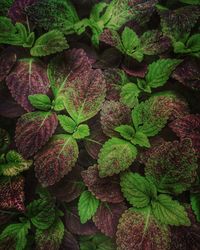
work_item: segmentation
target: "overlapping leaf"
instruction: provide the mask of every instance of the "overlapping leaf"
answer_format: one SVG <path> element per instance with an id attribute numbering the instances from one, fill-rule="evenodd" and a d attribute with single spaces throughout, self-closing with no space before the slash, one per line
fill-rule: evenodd
<path id="1" fill-rule="evenodd" d="M 15 135 L 15 139 L 19 152 L 20 152 L 27 158 L 28 158 L 34 155 L 50 138 L 53 134 L 56 128 L 58 123 L 56 114 L 55 113 L 45 112 L 32 112 L 30 113 L 24 114 L 24 115 L 20 117 L 17 123 Z"/>
<path id="2" fill-rule="evenodd" d="M 123 124 L 130 124 L 131 120 L 131 116 L 130 114 L 131 112 L 129 108 L 123 104 L 119 102 L 111 101 L 107 101 L 102 105 L 101 114 L 101 118 L 100 116 L 102 128 L 104 133 L 109 136 L 114 136 L 118 135 L 116 131 L 114 131 L 115 127 L 116 127 Z"/>
<path id="3" fill-rule="evenodd" d="M 119 222 L 119 219 L 125 210 L 127 209 L 125 204 L 123 203 L 114 204 L 108 203 L 101 203 L 101 204 L 93 218 L 93 220 L 98 229 L 103 233 L 111 238 L 116 236 L 115 235 L 117 230 L 117 226 Z"/>
<path id="4" fill-rule="evenodd" d="M 16 61 L 17 57 L 15 53 L 11 51 L 7 50 L 6 50 L 1 54 L 0 59 L 0 82 L 6 78 L 6 76 L 7 76 L 14 65 Z"/>
<path id="5" fill-rule="evenodd" d="M 64 250 L 68 249 L 69 250 L 79 250 L 79 245 L 76 239 L 69 231 L 65 230 L 65 231 L 62 243 L 60 247 L 60 250 Z"/>
<path id="6" fill-rule="evenodd" d="M 89 191 L 98 199 L 99 199 L 104 202 L 117 203 L 119 203 L 123 201 L 123 197 L 121 192 L 120 189 L 119 180 L 118 176 L 114 176 L 110 177 L 102 178 L 99 177 L 98 167 L 99 166 L 95 165 L 94 166 L 90 166 L 88 169 L 81 172 L 85 185 L 87 186 Z"/>
<path id="7" fill-rule="evenodd" d="M 200 115 L 198 114 L 189 114 L 183 117 L 180 117 L 180 119 L 175 120 L 169 125 L 172 130 L 176 133 L 176 135 L 182 139 L 186 138 L 190 138 L 190 139 L 192 142 L 192 144 L 199 158 L 200 156 L 200 131 L 199 133 L 200 125 Z"/>
<path id="8" fill-rule="evenodd" d="M 40 61 L 30 58 L 28 59 L 23 59 L 19 60 L 13 70 L 9 75 L 7 78 L 7 84 L 14 99 L 27 111 L 32 111 L 33 109 L 31 105 L 28 100 L 28 96 L 31 95 L 35 94 L 42 93 L 44 94 L 48 92 L 49 88 L 49 81 L 47 77 L 46 68 Z"/>
<path id="9" fill-rule="evenodd" d="M 20 176 L 13 179 L 11 179 L 11 181 L 6 180 L 1 181 L 0 188 L 0 208 L 3 209 L 15 209 L 20 211 L 24 211 L 25 210 L 24 203 L 24 178 L 21 176 Z"/>
<path id="10" fill-rule="evenodd" d="M 46 146 L 35 156 L 35 169 L 36 175 L 40 183 L 44 186 L 49 186 L 54 184 L 64 177 L 67 173 L 71 171 L 75 164 L 77 160 L 78 156 L 78 146 L 76 142 L 72 137 L 68 135 L 61 134 L 53 136 Z"/>
<path id="11" fill-rule="evenodd" d="M 176 141 L 172 142 L 166 142 L 162 143 L 151 150 L 151 154 L 148 159 L 145 165 L 145 173 L 147 177 L 153 181 L 156 185 L 159 191 L 169 193 L 179 194 L 188 189 L 195 180 L 197 175 L 196 171 L 198 167 L 197 160 L 191 141 L 188 139 L 181 142 Z"/>
<path id="12" fill-rule="evenodd" d="M 140 211 L 135 209 L 129 208 L 131 209 L 126 210 L 120 219 L 116 236 L 117 236 L 117 241 L 118 250 L 130 250 L 134 249 L 147 250 L 165 250 L 169 249 L 170 245 L 170 233 L 167 227 L 161 224 L 152 216 L 151 211 L 149 207 Z"/>

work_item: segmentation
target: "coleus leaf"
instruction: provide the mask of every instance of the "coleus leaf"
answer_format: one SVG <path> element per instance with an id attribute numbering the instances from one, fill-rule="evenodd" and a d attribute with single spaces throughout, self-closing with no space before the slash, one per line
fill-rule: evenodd
<path id="1" fill-rule="evenodd" d="M 22 176 L 19 176 L 14 178 L 9 181 L 7 180 L 2 180 L 0 186 L 0 208 L 3 209 L 16 209 L 20 211 L 24 211 L 25 210 L 24 203 L 24 179 Z"/>
<path id="2" fill-rule="evenodd" d="M 89 70 L 85 72 L 84 71 L 84 75 L 80 76 L 73 80 L 68 82 L 68 85 L 66 89 L 66 96 L 65 105 L 66 109 L 70 115 L 74 120 L 78 124 L 87 120 L 96 115 L 100 109 L 103 102 L 105 98 L 106 92 L 106 87 L 104 79 L 101 70 Z"/>
<path id="3" fill-rule="evenodd" d="M 31 20 L 36 23 L 36 25 L 45 29 L 46 30 L 50 30 L 55 29 L 60 31 L 64 33 L 65 34 L 69 34 L 74 32 L 74 24 L 79 21 L 79 20 L 78 16 L 74 7 L 69 0 L 38 0 L 33 4 L 26 9 L 26 11 L 30 19 Z"/>
<path id="4" fill-rule="evenodd" d="M 198 222 L 200 222 L 200 194 L 198 193 L 193 193 L 195 194 L 191 194 L 190 198 L 191 202 L 191 205 L 194 212 L 196 216 Z"/>
<path id="5" fill-rule="evenodd" d="M 87 249 L 94 250 L 115 250 L 116 248 L 116 246 L 113 240 L 103 234 L 98 233 L 98 234 L 93 235 L 89 236 L 82 236 L 80 239 L 80 250 L 89 250 Z"/>
<path id="6" fill-rule="evenodd" d="M 102 127 L 104 133 L 108 136 L 115 136 L 119 134 L 115 132 L 115 127 L 117 127 L 123 124 L 130 124 L 130 115 L 131 111 L 128 107 L 123 104 L 119 102 L 111 101 L 105 101 L 103 105 L 102 106 L 100 115 L 101 115 L 100 120 Z"/>
<path id="7" fill-rule="evenodd" d="M 15 139 L 17 147 L 20 153 L 21 153 L 27 158 L 34 155 L 51 137 L 55 131 L 56 128 L 58 123 L 56 114 L 55 113 L 47 112 L 31 112 L 23 115 L 19 118 L 17 124 L 15 134 Z"/>
<path id="8" fill-rule="evenodd" d="M 37 1 L 35 0 L 15 0 L 10 9 L 9 10 L 8 14 L 10 18 L 11 18 L 13 22 L 18 22 L 25 23 L 27 20 L 26 11 L 27 7 L 31 5 L 35 2 Z"/>
<path id="9" fill-rule="evenodd" d="M 170 193 L 179 194 L 188 189 L 195 180 L 197 175 L 196 171 L 198 167 L 197 162 L 197 158 L 193 149 L 191 141 L 188 139 L 186 139 L 181 142 L 176 141 L 170 142 L 166 142 L 162 143 L 151 150 L 151 154 L 148 159 L 145 165 L 145 175 L 157 185 L 158 191 L 163 192 Z"/>
<path id="10" fill-rule="evenodd" d="M 132 83 L 128 83 L 122 87 L 120 95 L 120 101 L 124 104 L 130 108 L 134 108 L 138 103 L 138 98 L 141 91 L 137 86 L 136 84 Z"/>
<path id="11" fill-rule="evenodd" d="M 51 109 L 51 102 L 50 98 L 46 95 L 42 94 L 36 94 L 28 96 L 28 99 L 33 107 L 38 109 L 41 110 L 47 111 Z"/>
<path id="12" fill-rule="evenodd" d="M 71 136 L 63 134 L 53 136 L 46 146 L 40 152 L 36 154 L 35 159 L 35 170 L 36 176 L 41 184 L 44 186 L 49 186 L 54 184 L 66 175 L 74 166 L 77 160 L 78 156 L 78 146 L 75 140 Z"/>
<path id="13" fill-rule="evenodd" d="M 61 246 L 60 245 L 60 250 L 67 250 L 65 249 L 72 250 L 79 250 L 79 246 L 78 242 L 74 236 L 69 231 L 65 230 L 64 235 Z"/>
<path id="14" fill-rule="evenodd" d="M 48 248 L 50 250 L 59 250 L 64 236 L 64 225 L 62 221 L 58 218 L 57 217 L 54 221 L 53 225 L 51 225 L 51 227 L 45 230 L 37 229 L 36 232 L 35 236 L 36 244 L 36 249 L 39 250 L 44 250 Z"/>
<path id="15" fill-rule="evenodd" d="M 0 16 L 7 16 L 9 8 L 12 6 L 14 0 L 2 0 L 0 3 Z"/>
<path id="16" fill-rule="evenodd" d="M 0 236 L 0 241 L 2 241 L 7 238 L 10 237 L 12 238 L 10 239 L 14 239 L 15 243 L 15 249 L 17 250 L 21 250 L 25 249 L 27 242 L 27 238 L 28 232 L 31 226 L 29 221 L 24 221 L 24 222 L 13 224 L 8 225 L 3 231 Z"/>
<path id="17" fill-rule="evenodd" d="M 188 138 L 192 141 L 192 145 L 196 152 L 198 157 L 200 157 L 200 135 L 199 131 L 200 125 L 200 115 L 198 114 L 189 114 L 185 116 L 175 120 L 170 123 L 169 125 L 173 132 L 175 132 L 177 136 L 181 138 L 182 141 L 184 138 Z"/>
<path id="18" fill-rule="evenodd" d="M 27 111 L 31 111 L 34 109 L 31 105 L 28 100 L 28 96 L 30 95 L 37 94 L 45 94 L 48 92 L 49 88 L 49 82 L 46 71 L 46 68 L 44 64 L 38 60 L 31 58 L 27 58 L 29 59 L 22 59 L 17 62 L 16 65 L 13 70 L 8 76 L 6 80 L 7 84 L 8 87 L 14 99 Z"/>
<path id="19" fill-rule="evenodd" d="M 0 129 L 0 153 L 3 153 L 7 150 L 10 143 L 10 136 L 6 130 L 1 128 Z"/>
<path id="20" fill-rule="evenodd" d="M 37 199 L 39 200 L 35 200 L 28 205 L 27 208 L 27 215 L 30 220 L 34 226 L 38 229 L 44 230 L 49 228 L 53 223 L 55 219 L 56 214 L 55 211 L 55 206 L 53 202 L 49 200 L 45 199 Z"/>
<path id="21" fill-rule="evenodd" d="M 142 132 L 138 131 L 137 131 L 131 141 L 131 143 L 135 144 L 133 145 L 138 145 L 142 147 L 146 147 L 148 148 L 150 147 L 150 143 L 148 138 L 146 134 Z"/>
<path id="22" fill-rule="evenodd" d="M 97 209 L 99 205 L 99 200 L 94 197 L 91 192 L 87 191 L 84 191 L 81 195 L 79 199 L 78 206 L 78 210 L 80 218 L 81 223 L 83 224 L 85 223 L 92 218 L 92 217 L 96 212 Z"/>
<path id="23" fill-rule="evenodd" d="M 178 226 L 182 225 L 189 226 L 191 225 L 191 223 L 188 217 L 184 207 L 177 201 L 172 199 L 169 195 L 161 194 L 157 197 L 157 199 L 152 201 L 152 212 L 156 218 L 158 220 L 163 224 L 168 224 Z"/>
<path id="24" fill-rule="evenodd" d="M 94 234 L 98 232 L 98 230 L 94 224 L 91 220 L 86 222 L 87 223 L 83 224 L 80 222 L 80 218 L 78 214 L 78 211 L 76 207 L 72 207 L 74 208 L 68 209 L 65 213 L 65 227 L 72 233 L 76 235 L 90 235 Z"/>
<path id="25" fill-rule="evenodd" d="M 133 162 L 137 155 L 137 148 L 129 142 L 118 138 L 112 137 L 114 138 L 109 139 L 103 146 L 99 154 L 98 165 L 100 178 L 101 177 L 111 176 L 127 169 Z"/>
<path id="26" fill-rule="evenodd" d="M 93 218 L 93 220 L 98 229 L 107 236 L 112 237 L 110 238 L 115 237 L 116 231 L 117 231 L 117 227 L 119 220 L 119 219 L 124 211 L 127 209 L 125 204 L 123 203 L 114 204 L 108 203 L 101 203 L 101 204 L 97 210 Z"/>
<path id="27" fill-rule="evenodd" d="M 199 70 L 198 61 L 193 58 L 194 59 L 186 59 L 179 65 L 177 67 L 171 76 L 181 83 L 186 86 L 190 88 L 195 90 L 199 90 L 200 88 L 199 80 L 200 80 L 199 74 Z M 184 73 L 187 72 L 187 74 Z"/>
<path id="28" fill-rule="evenodd" d="M 4 175 L 5 176 L 15 176 L 19 174 L 19 173 L 24 171 L 25 170 L 29 169 L 32 164 L 32 160 L 25 160 L 20 154 L 13 150 L 10 150 L 6 155 L 6 162 L 2 164 L 0 164 L 0 173 Z"/>
<path id="29" fill-rule="evenodd" d="M 134 249 L 147 250 L 165 250 L 169 249 L 170 245 L 170 234 L 169 230 L 166 226 L 159 223 L 154 217 L 151 213 L 150 207 L 143 209 L 135 209 L 131 208 L 125 211 L 120 219 L 116 236 L 116 242 L 119 250 L 130 250 Z"/>
<path id="30" fill-rule="evenodd" d="M 84 138 L 89 136 L 90 134 L 90 130 L 87 124 L 80 124 L 77 128 L 75 132 L 73 134 L 73 138 L 78 139 L 84 139 Z"/>
<path id="31" fill-rule="evenodd" d="M 68 116 L 64 115 L 58 115 L 58 119 L 61 126 L 65 131 L 71 134 L 76 130 L 77 125 L 73 119 Z"/>
<path id="32" fill-rule="evenodd" d="M 118 176 L 116 176 L 101 178 L 99 176 L 98 165 L 93 165 L 95 166 L 90 166 L 88 169 L 81 172 L 82 177 L 84 182 L 88 189 L 95 197 L 103 202 L 115 203 L 119 203 L 123 201 L 123 197 L 120 189 L 119 180 Z"/>
<path id="33" fill-rule="evenodd" d="M 149 86 L 152 88 L 156 88 L 162 86 L 166 83 L 170 76 L 172 72 L 177 66 L 179 64 L 183 61 L 182 60 L 176 59 L 171 59 L 167 58 L 169 59 L 160 59 L 154 62 L 148 66 L 148 72 L 145 78 L 148 86 Z"/>
<path id="34" fill-rule="evenodd" d="M 30 52 L 32 56 L 45 56 L 59 52 L 63 51 L 65 49 L 69 48 L 67 41 L 62 33 L 58 30 L 52 30 L 48 32 L 39 37 L 36 41 L 34 45 L 31 49 Z"/>
<path id="35" fill-rule="evenodd" d="M 127 140 L 132 140 L 135 135 L 135 131 L 133 127 L 129 125 L 121 125 L 117 127 L 116 126 L 115 131 L 119 132 L 122 137 Z"/>
<path id="36" fill-rule="evenodd" d="M 126 173 L 122 173 L 120 182 L 121 188 L 122 191 L 124 196 L 129 202 L 132 206 L 139 208 L 145 207 L 149 205 L 151 201 L 151 199 L 156 199 L 157 197 L 157 191 L 155 185 L 147 180 L 146 178 L 136 173 L 128 172 L 124 172 Z"/>
<path id="37" fill-rule="evenodd" d="M 17 58 L 16 54 L 14 52 L 7 50 L 6 50 L 1 54 L 0 59 L 0 82 L 4 80 L 11 70 L 15 63 Z"/>

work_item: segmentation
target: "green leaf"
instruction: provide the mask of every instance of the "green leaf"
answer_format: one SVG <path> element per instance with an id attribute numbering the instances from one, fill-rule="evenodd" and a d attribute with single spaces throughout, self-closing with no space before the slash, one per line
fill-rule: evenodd
<path id="1" fill-rule="evenodd" d="M 193 193 L 195 194 L 191 194 L 190 199 L 192 208 L 196 216 L 198 222 L 200 222 L 200 193 Z"/>
<path id="2" fill-rule="evenodd" d="M 190 52 L 198 52 L 200 49 L 200 34 L 195 34 L 191 36 L 188 40 L 186 44 L 187 48 L 188 48 L 192 51 Z"/>
<path id="3" fill-rule="evenodd" d="M 156 187 L 153 183 L 149 182 L 146 178 L 136 173 L 128 172 L 126 172 L 121 175 L 120 185 L 124 196 L 132 206 L 139 208 L 145 207 L 149 205 L 152 199 L 156 199 L 157 197 L 157 192 Z"/>
<path id="4" fill-rule="evenodd" d="M 93 21 L 98 22 L 100 19 L 101 15 L 105 9 L 108 5 L 108 4 L 104 2 L 100 2 L 96 4 L 92 7 L 92 9 L 90 13 L 90 20 L 92 19 Z"/>
<path id="5" fill-rule="evenodd" d="M 129 142 L 126 141 L 118 138 L 113 137 L 106 142 L 101 149 L 99 156 L 98 162 L 99 166 L 99 173 L 100 177 L 112 176 L 113 175 L 125 170 L 132 164 L 135 159 L 137 155 L 137 148 Z"/>
<path id="6" fill-rule="evenodd" d="M 68 116 L 64 115 L 58 115 L 58 119 L 62 128 L 67 132 L 71 134 L 75 132 L 74 131 L 76 130 L 77 125 L 73 120 L 73 119 Z"/>
<path id="7" fill-rule="evenodd" d="M 82 139 L 90 135 L 90 130 L 87 124 L 82 124 L 78 126 L 77 129 L 73 134 L 73 138 L 78 139 Z"/>
<path id="8" fill-rule="evenodd" d="M 78 210 L 80 218 L 81 223 L 83 224 L 85 223 L 92 218 L 92 217 L 96 212 L 97 209 L 99 205 L 99 200 L 96 199 L 95 196 L 93 196 L 91 192 L 87 191 L 84 191 L 81 195 L 79 199 L 78 206 Z"/>
<path id="9" fill-rule="evenodd" d="M 182 60 L 176 59 L 171 59 L 167 58 L 169 59 L 160 59 L 154 62 L 148 66 L 148 72 L 146 76 L 146 80 L 148 85 L 152 88 L 156 88 L 162 86 L 166 83 L 174 69 L 182 62 Z"/>
<path id="10" fill-rule="evenodd" d="M 64 36 L 63 33 L 58 30 L 52 30 L 48 32 L 39 37 L 36 41 L 33 48 L 32 48 L 30 52 L 32 56 L 45 56 L 59 52 L 63 51 L 65 49 L 69 48 L 67 41 Z"/>
<path id="11" fill-rule="evenodd" d="M 55 219 L 56 214 L 55 211 L 55 207 L 54 203 L 50 200 L 44 199 L 37 199 L 39 200 L 35 200 L 28 205 L 27 208 L 27 215 L 30 219 L 33 225 L 37 228 L 43 230 L 48 229 L 53 223 Z"/>
<path id="12" fill-rule="evenodd" d="M 124 104 L 131 108 L 135 107 L 138 103 L 138 97 L 141 91 L 140 90 L 137 86 L 136 84 L 132 83 L 128 83 L 122 87 L 120 95 L 120 101 Z"/>
<path id="13" fill-rule="evenodd" d="M 33 162 L 32 160 L 27 160 L 22 157 L 22 155 L 13 150 L 10 150 L 6 155 L 6 162 L 0 164 L 0 173 L 1 173 L 5 176 L 15 176 L 24 171 L 25 170 L 29 169 Z"/>
<path id="14" fill-rule="evenodd" d="M 15 240 L 15 245 L 16 243 L 15 249 L 17 250 L 21 250 L 25 249 L 27 243 L 27 239 L 28 231 L 29 230 L 31 226 L 29 221 L 25 221 L 21 223 L 12 224 L 8 225 L 3 231 L 0 236 L 0 242 L 8 237 L 10 237 Z"/>
<path id="15" fill-rule="evenodd" d="M 148 138 L 143 132 L 138 131 L 136 132 L 134 137 L 131 141 L 134 145 L 138 145 L 142 147 L 146 147 L 149 148 L 150 146 L 150 144 Z"/>
<path id="16" fill-rule="evenodd" d="M 161 223 L 166 224 L 177 226 L 182 226 L 180 225 L 186 226 L 190 226 L 191 224 L 190 220 L 189 219 L 184 207 L 177 201 L 172 199 L 169 195 L 160 194 L 157 199 L 152 201 L 152 211 L 154 215 Z"/>
<path id="17" fill-rule="evenodd" d="M 179 0 L 180 2 L 192 5 L 200 5 L 200 0 Z"/>
<path id="18" fill-rule="evenodd" d="M 132 54 L 132 53 L 136 47 L 138 47 L 140 44 L 140 40 L 136 33 L 131 29 L 129 27 L 125 27 L 122 33 L 122 36 L 121 37 L 124 48 L 127 53 L 128 54 Z"/>
<path id="19" fill-rule="evenodd" d="M 15 0 L 1 0 L 0 3 L 0 16 L 7 16 L 8 12 L 8 11 L 12 5 L 14 1 Z"/>
<path id="20" fill-rule="evenodd" d="M 120 133 L 121 136 L 127 140 L 129 140 L 133 139 L 134 135 L 135 135 L 135 131 L 134 128 L 128 125 L 121 125 L 117 127 L 114 129 L 114 130 Z"/>
<path id="21" fill-rule="evenodd" d="M 47 95 L 43 94 L 33 94 L 35 95 L 30 95 L 28 96 L 28 100 L 29 100 L 32 106 L 40 110 L 47 111 L 51 109 L 51 101 L 49 97 Z"/>

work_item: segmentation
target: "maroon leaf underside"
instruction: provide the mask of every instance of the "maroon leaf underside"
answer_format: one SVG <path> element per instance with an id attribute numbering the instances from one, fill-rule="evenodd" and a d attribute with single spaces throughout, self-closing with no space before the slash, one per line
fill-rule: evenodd
<path id="1" fill-rule="evenodd" d="M 14 179 L 9 182 L 1 183 L 0 186 L 0 209 L 15 209 L 19 211 L 23 211 L 25 210 L 24 203 L 24 197 L 25 199 L 24 192 L 24 178 L 21 176 L 18 177 Z"/>
<path id="2" fill-rule="evenodd" d="M 103 233 L 107 236 L 112 237 L 110 238 L 115 237 L 119 220 L 121 216 L 127 208 L 125 204 L 123 203 L 113 204 L 109 203 L 103 204 L 105 203 L 101 203 L 101 204 L 93 218 L 93 220 L 97 228 Z"/>
<path id="3" fill-rule="evenodd" d="M 49 81 L 47 76 L 46 67 L 40 61 L 32 59 L 25 59 L 18 61 L 15 66 L 11 73 L 9 74 L 6 80 L 7 84 L 12 96 L 17 102 L 19 104 L 27 111 L 30 111 L 35 110 L 34 109 L 28 100 L 28 96 L 31 95 L 40 93 L 41 94 L 46 94 L 49 90 Z"/>
<path id="4" fill-rule="evenodd" d="M 99 166 L 95 165 L 94 166 L 90 166 L 87 170 L 82 171 L 81 175 L 82 175 L 85 184 L 88 188 L 89 191 L 98 199 L 99 199 L 104 202 L 117 203 L 119 203 L 123 201 L 123 196 L 120 189 L 119 181 L 119 177 L 117 176 L 102 178 L 99 177 L 98 167 Z"/>
<path id="5" fill-rule="evenodd" d="M 11 70 L 15 63 L 17 59 L 17 57 L 15 53 L 11 51 L 7 50 L 6 49 L 0 57 L 0 82 L 4 80 Z"/>
<path id="6" fill-rule="evenodd" d="M 147 64 L 142 62 L 143 63 L 138 63 L 137 61 L 130 58 L 126 60 L 125 60 L 122 65 L 122 69 L 130 76 L 134 77 L 138 77 L 142 78 L 146 75 L 147 69 L 148 64 L 147 66 Z"/>
<path id="7" fill-rule="evenodd" d="M 98 232 L 98 230 L 94 224 L 91 220 L 85 223 L 86 224 L 81 224 L 80 219 L 78 213 L 78 211 L 76 207 L 73 207 L 65 212 L 65 225 L 68 230 L 73 234 L 78 235 L 90 235 L 94 234 Z"/>
<path id="8" fill-rule="evenodd" d="M 19 119 L 16 126 L 15 137 L 16 144 L 19 151 L 25 158 L 28 158 L 34 155 L 40 148 L 46 144 L 46 143 L 54 133 L 58 123 L 57 117 L 55 113 L 46 113 L 46 115 L 43 115 L 43 112 L 37 112 L 33 113 L 29 113 L 22 116 Z"/>

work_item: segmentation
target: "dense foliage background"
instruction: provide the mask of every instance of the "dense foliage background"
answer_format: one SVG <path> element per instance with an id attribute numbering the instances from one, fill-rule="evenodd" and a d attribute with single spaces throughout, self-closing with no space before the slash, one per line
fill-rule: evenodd
<path id="1" fill-rule="evenodd" d="M 42 250 L 163 250 L 200 250 L 200 194 L 199 171 L 200 143 L 200 35 L 199 30 L 200 0 L 114 0 L 108 1 L 82 0 L 0 0 L 0 250 L 27 250 L 31 249 Z"/>

